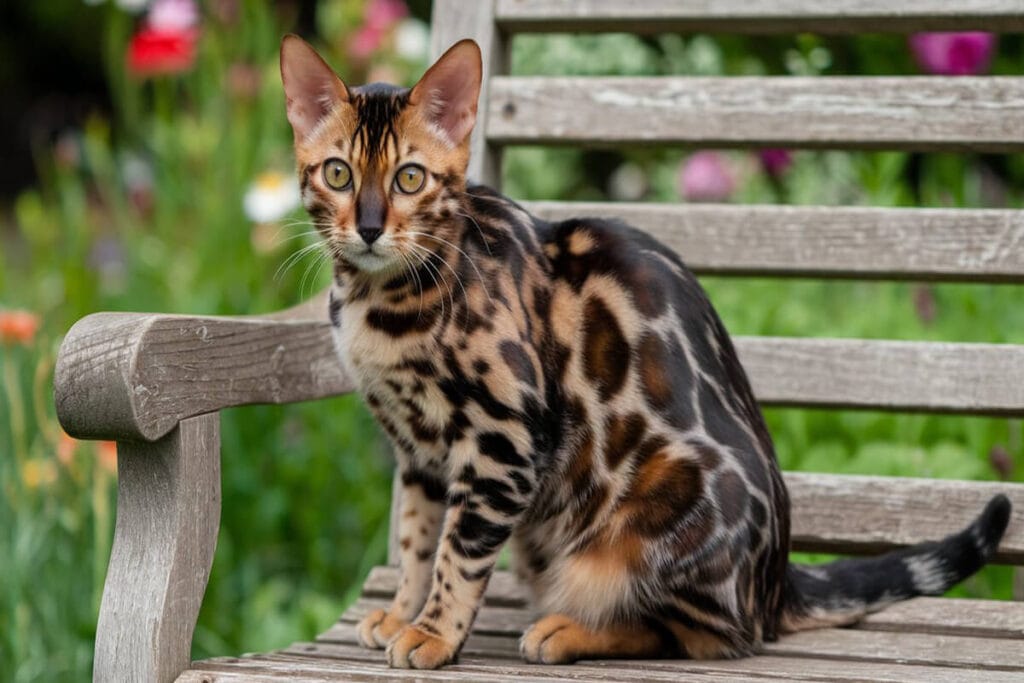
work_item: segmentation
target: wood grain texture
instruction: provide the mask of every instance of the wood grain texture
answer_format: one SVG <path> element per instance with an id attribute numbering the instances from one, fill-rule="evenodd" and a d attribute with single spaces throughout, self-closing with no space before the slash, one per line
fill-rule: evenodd
<path id="1" fill-rule="evenodd" d="M 170 432 L 181 419 L 228 407 L 256 403 L 285 403 L 331 396 L 351 391 L 353 386 L 344 373 L 335 352 L 329 323 L 314 321 L 283 321 L 255 318 L 227 318 L 121 313 L 100 313 L 85 317 L 71 328 L 60 349 L 55 376 L 55 401 L 60 422 L 66 431 L 77 438 L 133 440 L 155 440 Z"/>
<path id="2" fill-rule="evenodd" d="M 649 233 L 674 249 L 694 272 L 712 274 L 878 279 L 907 279 L 993 282 L 1024 282 L 1024 210 L 902 209 L 881 208 L 580 202 L 525 202 L 525 209 L 552 222 L 579 217 L 618 218 Z"/>
<path id="3" fill-rule="evenodd" d="M 1004 344 L 973 344 L 842 339 L 752 337 L 734 337 L 739 357 L 751 380 L 758 400 L 768 404 L 933 412 L 1024 415 L 1024 346 Z"/>
<path id="4" fill-rule="evenodd" d="M 660 676 L 675 675 L 677 680 L 689 680 L 690 675 L 715 675 L 729 681 L 734 676 L 749 676 L 757 680 L 870 681 L 949 681 L 1017 681 L 1020 676 L 1013 653 L 1015 644 L 1003 641 L 997 652 L 1002 655 L 1011 654 L 1010 660 L 995 659 L 992 664 L 1009 669 L 987 669 L 974 672 L 959 668 L 921 664 L 904 665 L 899 659 L 862 660 L 864 653 L 851 648 L 849 655 L 833 656 L 829 649 L 850 630 L 837 629 L 834 637 L 814 638 L 805 652 L 787 654 L 768 650 L 767 654 L 731 660 L 693 661 L 682 659 L 653 659 L 637 661 L 582 661 L 561 671 L 569 671 L 585 680 L 600 680 L 587 677 L 618 675 L 613 680 L 645 680 L 644 675 Z M 284 652 L 318 659 L 335 658 L 375 663 L 381 654 L 357 647 L 354 626 L 346 624 L 332 630 L 339 639 L 312 643 L 295 643 Z M 473 633 L 466 642 L 459 664 L 475 665 L 477 659 L 487 659 L 490 666 L 504 668 L 518 658 L 517 640 L 520 630 L 513 627 L 500 636 L 481 636 Z M 854 637 L 849 644 L 872 643 L 887 634 L 869 634 L 864 638 Z M 984 647 L 985 639 L 959 638 L 956 643 Z M 525 673 L 544 672 L 543 668 L 527 667 Z"/>
<path id="5" fill-rule="evenodd" d="M 644 661 L 642 671 L 688 672 L 690 666 L 706 667 L 722 676 L 733 666 L 741 667 L 735 674 L 750 666 L 749 672 L 756 675 L 759 670 L 766 676 L 785 678 L 784 672 L 772 673 L 775 657 L 782 658 L 790 676 L 802 670 L 813 671 L 815 661 L 830 660 L 836 677 L 820 679 L 810 675 L 811 680 L 891 680 L 899 666 L 910 665 L 923 668 L 913 675 L 913 669 L 901 671 L 910 680 L 964 680 L 965 670 L 983 671 L 996 679 L 1015 680 L 1003 672 L 1019 677 L 1024 669 L 1020 642 L 1012 640 L 911 632 L 899 633 L 844 628 L 815 630 L 783 636 L 776 642 L 764 645 L 764 656 L 729 662 Z M 511 659 L 517 657 L 516 638 L 536 619 L 536 615 L 524 609 L 497 608 L 485 606 L 479 612 L 471 641 L 467 642 L 467 655 Z M 377 600 L 361 600 L 344 616 L 344 621 L 332 627 L 317 640 L 318 650 L 306 651 L 312 656 L 323 656 L 331 645 L 355 645 L 354 624 L 365 613 L 387 603 Z M 923 671 L 934 675 L 933 667 L 955 669 L 958 677 L 935 679 L 920 676 Z M 606 666 L 624 667 L 624 662 L 606 662 Z M 858 671 L 858 677 L 851 676 L 849 671 Z M 603 664 L 587 662 L 582 666 Z M 1020 604 L 1010 604 L 1020 610 Z"/>
<path id="6" fill-rule="evenodd" d="M 1024 604 L 1006 601 L 923 597 L 894 604 L 879 612 L 867 616 L 855 627 L 866 630 L 924 633 L 1018 640 L 1024 640 Z M 484 595 L 484 606 L 525 610 L 529 613 L 523 619 L 533 618 L 527 590 L 510 571 L 496 571 Z M 399 574 L 395 567 L 376 567 L 371 572 L 363 586 L 362 596 L 370 601 L 391 599 L 397 589 Z M 489 611 L 500 618 L 510 618 L 507 609 Z M 336 641 L 345 630 L 329 631 Z"/>
<path id="7" fill-rule="evenodd" d="M 61 348 L 55 380 L 57 413 L 65 430 L 74 437 L 153 440 L 169 432 L 181 419 L 237 405 L 302 401 L 345 393 L 353 388 L 338 360 L 327 323 L 131 314 L 94 314 L 75 324 Z M 1024 414 L 1024 347 L 1012 345 L 736 337 L 736 345 L 760 401 L 771 404 L 1018 415 Z"/>
<path id="8" fill-rule="evenodd" d="M 940 683 L 959 683 L 963 681 L 1015 682 L 1020 674 L 998 671 L 972 671 L 930 666 L 868 663 L 845 661 L 838 667 L 836 662 L 820 659 L 782 656 L 756 656 L 738 660 L 700 661 L 676 660 L 656 660 L 582 661 L 568 667 L 558 666 L 527 665 L 517 662 L 517 639 L 513 634 L 497 638 L 470 635 L 457 665 L 447 670 L 464 676 L 462 680 L 475 680 L 475 673 L 500 672 L 509 676 L 508 680 L 518 680 L 521 675 L 572 675 L 574 680 L 604 680 L 625 681 L 668 680 L 705 680 L 728 681 L 737 680 L 870 681 Z M 335 659 L 365 665 L 380 664 L 380 654 L 358 648 L 353 630 L 351 639 L 343 643 L 296 643 L 284 650 L 285 654 L 319 659 Z"/>
<path id="9" fill-rule="evenodd" d="M 780 146 L 803 148 L 849 148 L 872 149 L 1019 151 L 1024 148 L 1024 77 L 974 77 L 952 78 L 916 76 L 896 77 L 492 77 L 486 125 L 488 140 L 498 144 L 546 144 L 600 146 L 674 144 L 729 147 Z"/>
<path id="10" fill-rule="evenodd" d="M 158 683 L 173 681 L 189 664 L 193 632 L 211 568 L 219 527 L 221 499 L 220 484 L 219 415 L 213 414 L 183 420 L 179 427 L 155 443 L 118 443 L 118 498 L 115 534 L 105 583 L 97 628 L 93 678 L 96 683 L 152 681 Z"/>
<path id="11" fill-rule="evenodd" d="M 834 475 L 786 472 L 784 476 L 792 502 L 792 545 L 797 550 L 858 554 L 878 552 L 927 540 L 936 540 L 965 527 L 975 518 L 994 495 L 1002 493 L 1009 497 L 1014 507 L 1010 523 L 994 561 L 1012 564 L 1024 564 L 1024 484 L 844 475 Z"/>
<path id="12" fill-rule="evenodd" d="M 466 2 L 462 0 L 434 0 L 432 12 L 431 57 L 437 59 L 451 46 L 463 38 L 474 39 L 481 49 L 483 64 L 483 77 L 476 124 L 472 134 L 470 149 L 471 153 L 467 176 L 475 181 L 496 187 L 500 186 L 501 150 L 488 144 L 485 133 L 487 128 L 489 89 L 492 75 L 503 73 L 507 70 L 507 46 L 494 21 L 494 3 L 490 1 Z"/>
<path id="13" fill-rule="evenodd" d="M 647 0 L 641 2 L 626 2 L 622 0 L 497 0 L 495 14 L 501 29 L 512 32 L 615 31 L 650 33 L 690 32 L 791 33 L 810 31 L 822 33 L 897 32 L 932 30 L 986 30 L 1000 32 L 1024 30 L 1024 13 L 1018 0 L 904 0 L 900 2 L 877 0 Z"/>

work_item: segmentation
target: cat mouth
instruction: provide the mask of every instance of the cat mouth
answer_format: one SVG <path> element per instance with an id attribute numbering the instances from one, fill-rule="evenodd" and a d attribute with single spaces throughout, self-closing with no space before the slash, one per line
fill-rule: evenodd
<path id="1" fill-rule="evenodd" d="M 348 260 L 359 269 L 368 272 L 377 272 L 388 269 L 393 266 L 395 260 L 392 255 L 386 254 L 374 248 L 374 245 L 367 245 L 365 248 L 349 255 Z"/>

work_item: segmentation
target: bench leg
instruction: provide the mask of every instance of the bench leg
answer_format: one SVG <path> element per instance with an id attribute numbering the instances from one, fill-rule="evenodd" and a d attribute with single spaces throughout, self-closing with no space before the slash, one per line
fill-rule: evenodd
<path id="1" fill-rule="evenodd" d="M 93 681 L 99 683 L 151 681 L 155 683 L 170 683 L 189 666 L 193 633 L 212 563 L 218 534 L 221 502 L 219 414 L 213 413 L 183 420 L 171 433 L 154 443 L 118 442 L 118 499 L 115 534 L 103 593 L 96 638 Z"/>

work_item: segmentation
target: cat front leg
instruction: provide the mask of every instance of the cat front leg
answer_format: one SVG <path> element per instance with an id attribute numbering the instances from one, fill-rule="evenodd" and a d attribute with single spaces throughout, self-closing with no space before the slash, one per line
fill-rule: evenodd
<path id="1" fill-rule="evenodd" d="M 390 609 L 376 609 L 363 618 L 357 627 L 357 636 L 363 647 L 382 650 L 399 631 L 416 617 L 426 600 L 431 584 L 431 575 L 440 531 L 445 512 L 446 485 L 437 478 L 412 466 L 400 464 L 402 490 L 400 515 L 398 523 L 400 570 L 399 586 Z"/>
<path id="2" fill-rule="evenodd" d="M 386 649 L 389 665 L 398 668 L 434 669 L 453 661 L 468 635 L 500 551 L 531 501 L 535 483 L 535 475 L 525 447 L 515 445 L 511 434 L 492 431 L 468 436 L 452 446 L 451 460 L 458 464 L 457 477 L 449 489 L 448 503 L 426 604 L 413 623 L 403 628 Z"/>

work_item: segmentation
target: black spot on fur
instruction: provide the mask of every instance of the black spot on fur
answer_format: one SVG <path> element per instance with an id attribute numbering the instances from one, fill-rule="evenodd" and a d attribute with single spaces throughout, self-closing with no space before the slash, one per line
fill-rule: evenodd
<path id="1" fill-rule="evenodd" d="M 522 382 L 532 387 L 536 386 L 536 375 L 534 367 L 528 355 L 522 345 L 513 341 L 505 340 L 499 344 L 499 349 L 503 359 L 512 372 L 514 376 Z"/>
<path id="2" fill-rule="evenodd" d="M 478 436 L 478 445 L 480 453 L 502 464 L 517 467 L 526 467 L 529 463 L 523 456 L 519 454 L 510 440 L 502 434 L 495 432 L 486 432 Z"/>
<path id="3" fill-rule="evenodd" d="M 421 470 L 410 469 L 402 472 L 402 481 L 404 486 L 419 486 L 427 499 L 437 502 L 444 501 L 447 495 L 447 486 L 443 481 L 436 477 Z"/>
<path id="4" fill-rule="evenodd" d="M 586 303 L 584 311 L 584 329 L 583 352 L 584 366 L 589 379 L 596 385 L 602 400 L 607 400 L 616 395 L 623 386 L 630 364 L 630 348 L 618 324 L 617 320 L 601 301 L 591 297 Z"/>
<path id="5" fill-rule="evenodd" d="M 340 327 L 341 323 L 342 302 L 336 298 L 332 289 L 329 293 L 329 318 L 333 326 L 336 328 Z"/>
<path id="6" fill-rule="evenodd" d="M 400 337 L 410 333 L 417 332 L 421 333 L 430 329 L 434 323 L 436 316 L 436 312 L 425 310 L 415 310 L 407 312 L 401 312 L 378 308 L 371 308 L 366 315 L 366 321 L 369 327 L 383 332 L 392 337 Z"/>
<path id="7" fill-rule="evenodd" d="M 477 513 L 464 509 L 454 530 L 448 537 L 454 551 L 470 559 L 479 559 L 494 553 L 507 539 L 511 532 L 511 525 L 492 522 Z"/>

